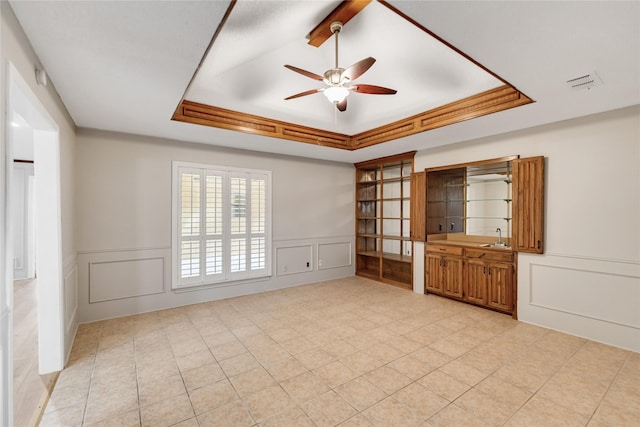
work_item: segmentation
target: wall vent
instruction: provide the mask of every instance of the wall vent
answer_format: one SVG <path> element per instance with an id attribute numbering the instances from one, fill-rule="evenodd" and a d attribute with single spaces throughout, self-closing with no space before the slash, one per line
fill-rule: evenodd
<path id="1" fill-rule="evenodd" d="M 578 90 L 589 89 L 596 86 L 603 84 L 602 80 L 599 77 L 594 71 L 590 73 L 568 80 L 566 83 L 569 88 L 574 90 Z"/>

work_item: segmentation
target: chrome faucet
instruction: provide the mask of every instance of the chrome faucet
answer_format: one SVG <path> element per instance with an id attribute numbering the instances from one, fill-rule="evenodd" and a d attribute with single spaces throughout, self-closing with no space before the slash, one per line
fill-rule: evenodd
<path id="1" fill-rule="evenodd" d="M 501 228 L 497 228 L 496 231 L 498 234 L 498 242 L 496 244 L 499 246 L 503 245 L 502 241 L 501 240 Z"/>

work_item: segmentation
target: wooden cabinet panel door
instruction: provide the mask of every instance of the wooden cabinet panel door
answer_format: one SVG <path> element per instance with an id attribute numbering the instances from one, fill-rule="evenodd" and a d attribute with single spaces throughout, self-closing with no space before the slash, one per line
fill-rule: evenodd
<path id="1" fill-rule="evenodd" d="M 467 301 L 485 305 L 487 304 L 487 284 L 486 265 L 484 262 L 476 260 L 467 260 L 464 281 L 465 286 L 464 299 Z"/>
<path id="2" fill-rule="evenodd" d="M 513 160 L 512 164 L 513 170 L 513 185 L 512 189 L 513 205 L 513 229 L 512 233 L 513 247 L 515 251 L 535 253 L 543 253 L 543 227 L 544 205 L 544 156 Z"/>
<path id="3" fill-rule="evenodd" d="M 426 172 L 411 173 L 410 190 L 410 234 L 411 240 L 423 242 L 426 241 Z"/>
<path id="4" fill-rule="evenodd" d="M 442 293 L 443 265 L 442 267 L 443 257 L 436 254 L 432 254 L 428 253 L 426 257 L 426 264 L 425 285 L 426 291 L 430 291 L 438 293 Z"/>
<path id="5" fill-rule="evenodd" d="M 461 258 L 443 257 L 444 276 L 443 279 L 443 292 L 447 295 L 462 298 L 463 292 L 462 282 L 463 272 L 463 263 Z"/>
<path id="6" fill-rule="evenodd" d="M 513 311 L 513 268 L 511 264 L 495 263 L 487 265 L 488 278 L 488 305 L 494 308 L 511 312 Z"/>

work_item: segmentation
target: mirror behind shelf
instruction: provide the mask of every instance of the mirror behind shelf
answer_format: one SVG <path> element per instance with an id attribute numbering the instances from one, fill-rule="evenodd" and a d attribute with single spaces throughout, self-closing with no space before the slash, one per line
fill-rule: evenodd
<path id="1" fill-rule="evenodd" d="M 510 238 L 512 230 L 512 165 L 510 160 L 492 163 L 427 172 L 427 235 L 442 234 L 454 234 L 458 233 L 471 236 L 480 236 Z"/>

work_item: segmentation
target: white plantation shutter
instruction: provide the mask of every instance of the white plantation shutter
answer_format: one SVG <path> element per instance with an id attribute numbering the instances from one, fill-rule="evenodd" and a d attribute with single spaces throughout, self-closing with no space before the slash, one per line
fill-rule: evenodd
<path id="1" fill-rule="evenodd" d="M 266 179 L 252 178 L 251 181 L 250 217 L 251 245 L 250 270 L 256 270 L 265 269 L 266 260 L 266 232 Z"/>
<path id="2" fill-rule="evenodd" d="M 177 260 L 174 288 L 201 285 L 224 281 L 248 279 L 270 275 L 270 227 L 269 208 L 270 172 L 263 171 L 202 167 L 174 162 L 174 180 L 177 184 L 174 196 L 174 255 Z"/>
<path id="3" fill-rule="evenodd" d="M 223 242 L 224 238 L 223 234 L 224 206 L 224 177 L 222 174 L 209 171 L 204 171 L 205 179 L 204 203 L 205 244 L 203 252 L 205 269 L 204 274 L 207 279 L 223 278 L 224 272 L 224 247 Z"/>
<path id="4" fill-rule="evenodd" d="M 201 175 L 200 171 L 191 169 L 185 169 L 180 175 L 180 179 L 179 186 L 181 195 L 180 202 L 179 222 L 180 232 L 180 255 L 179 274 L 185 283 L 199 281 L 201 273 L 200 246 L 201 200 Z"/>

